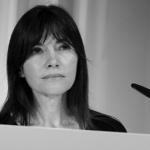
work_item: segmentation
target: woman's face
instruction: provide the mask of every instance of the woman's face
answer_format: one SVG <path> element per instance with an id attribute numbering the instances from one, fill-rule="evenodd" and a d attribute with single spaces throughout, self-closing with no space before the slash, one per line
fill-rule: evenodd
<path id="1" fill-rule="evenodd" d="M 26 60 L 23 66 L 22 73 L 22 77 L 24 77 L 31 88 L 34 94 L 42 94 L 50 96 L 57 95 L 61 95 L 71 88 L 74 82 L 76 76 L 77 64 L 78 59 L 73 47 L 72 47 L 67 43 L 63 41 L 58 41 L 54 38 L 51 35 L 43 44 L 35 45 L 33 48 L 33 52 L 31 56 Z"/>

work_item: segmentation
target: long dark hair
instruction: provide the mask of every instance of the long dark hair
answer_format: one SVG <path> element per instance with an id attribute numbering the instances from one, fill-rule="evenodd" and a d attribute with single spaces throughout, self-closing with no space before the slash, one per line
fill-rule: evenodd
<path id="1" fill-rule="evenodd" d="M 67 92 L 66 107 L 66 111 L 70 114 L 75 117 L 79 124 L 81 128 L 85 128 L 87 124 L 88 118 L 88 77 L 87 64 L 85 52 L 83 43 L 78 29 L 73 19 L 64 9 L 57 6 L 49 5 L 51 6 L 37 6 L 31 9 L 24 14 L 18 22 L 13 31 L 10 41 L 8 50 L 7 61 L 8 88 L 8 93 L 6 101 L 1 111 L 1 115 L 6 117 L 4 117 L 7 124 L 9 116 L 11 116 L 15 122 L 19 117 L 22 125 L 29 125 L 30 123 L 29 117 L 33 110 L 35 106 L 34 97 L 33 99 L 33 94 L 25 79 L 20 77 L 20 71 L 26 59 L 31 55 L 33 46 L 39 43 L 44 34 L 44 39 L 46 39 L 49 35 L 53 35 L 57 40 L 64 40 L 74 47 L 76 53 L 78 57 L 77 72 L 75 81 L 72 87 Z"/>

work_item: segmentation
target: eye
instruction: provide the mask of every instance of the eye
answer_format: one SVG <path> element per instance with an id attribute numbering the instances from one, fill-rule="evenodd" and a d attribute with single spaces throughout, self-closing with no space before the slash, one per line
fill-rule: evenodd
<path id="1" fill-rule="evenodd" d="M 70 45 L 67 43 L 60 43 L 58 47 L 58 50 L 62 51 L 63 50 L 70 50 L 72 48 L 71 45 Z"/>
<path id="2" fill-rule="evenodd" d="M 32 50 L 32 54 L 42 54 L 44 52 L 44 48 L 40 45 L 35 45 L 37 46 L 34 46 Z"/>

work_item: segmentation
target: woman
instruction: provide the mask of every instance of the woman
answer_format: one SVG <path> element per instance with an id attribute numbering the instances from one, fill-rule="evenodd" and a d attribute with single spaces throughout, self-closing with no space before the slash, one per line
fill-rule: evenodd
<path id="1" fill-rule="evenodd" d="M 50 5 L 51 6 L 36 6 L 23 15 L 15 27 L 11 37 L 8 50 L 7 63 L 8 85 L 8 93 L 6 101 L 0 113 L 0 120 L 1 124 L 21 125 L 32 126 L 46 126 L 58 128 L 84 129 L 91 130 L 116 131 L 125 132 L 127 131 L 120 122 L 113 118 L 104 114 L 99 113 L 89 109 L 88 102 L 88 75 L 85 51 L 81 37 L 77 27 L 71 16 L 63 9 L 59 7 Z"/>

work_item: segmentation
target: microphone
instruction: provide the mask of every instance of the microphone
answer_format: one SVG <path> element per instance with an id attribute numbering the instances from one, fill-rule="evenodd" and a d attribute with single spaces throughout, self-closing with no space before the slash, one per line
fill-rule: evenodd
<path id="1" fill-rule="evenodd" d="M 132 82 L 131 87 L 139 92 L 149 98 L 150 98 L 150 89 L 146 88 L 146 87 L 136 84 L 137 83 L 133 83 Z"/>

